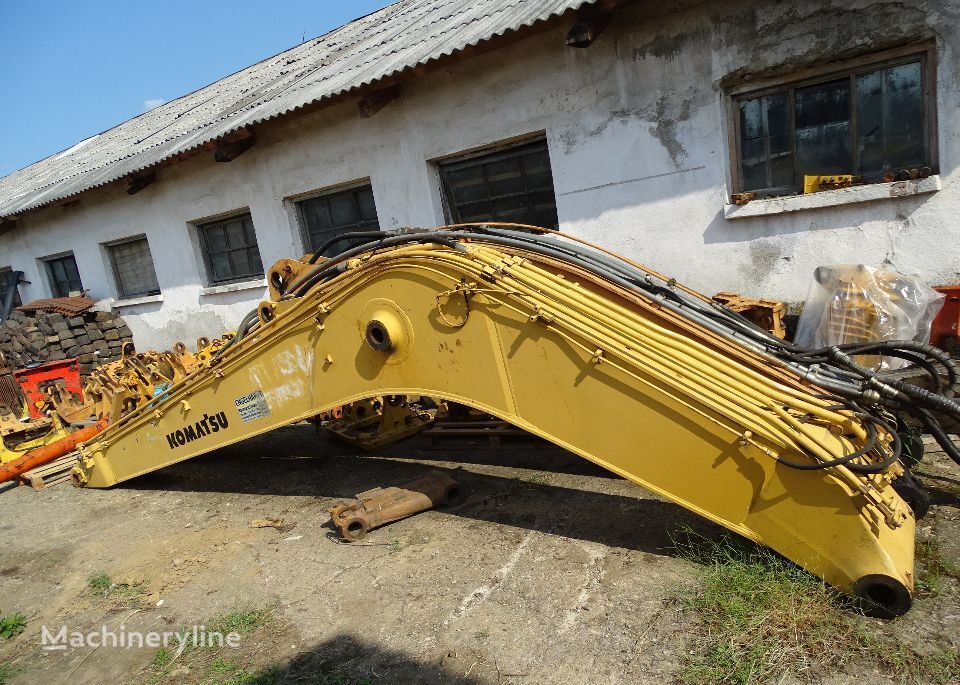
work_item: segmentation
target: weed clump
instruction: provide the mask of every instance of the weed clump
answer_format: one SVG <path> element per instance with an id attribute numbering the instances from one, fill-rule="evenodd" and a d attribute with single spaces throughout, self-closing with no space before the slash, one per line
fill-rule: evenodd
<path id="1" fill-rule="evenodd" d="M 681 590 L 679 599 L 686 610 L 696 613 L 700 629 L 699 648 L 686 659 L 680 679 L 689 685 L 752 685 L 780 679 L 786 674 L 814 677 L 857 663 L 871 663 L 904 681 L 948 685 L 960 677 L 960 655 L 955 649 L 923 656 L 899 640 L 891 630 L 877 635 L 854 605 L 824 583 L 771 550 L 729 538 L 714 541 L 686 531 L 674 544 L 683 557 L 701 566 L 701 581 L 696 588 Z"/>

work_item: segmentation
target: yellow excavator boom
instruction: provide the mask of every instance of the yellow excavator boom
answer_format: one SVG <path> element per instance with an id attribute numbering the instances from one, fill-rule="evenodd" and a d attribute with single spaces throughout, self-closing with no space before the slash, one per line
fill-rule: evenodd
<path id="1" fill-rule="evenodd" d="M 743 333 L 726 336 L 703 315 L 720 307 L 658 274 L 566 238 L 519 228 L 488 225 L 396 235 L 352 249 L 333 259 L 282 260 L 267 273 L 272 296 L 241 324 L 236 336 L 187 375 L 110 423 L 109 429 L 82 446 L 74 482 L 89 487 L 106 487 L 355 401 L 379 395 L 422 395 L 454 401 L 485 411 L 544 438 L 741 535 L 768 546 L 883 614 L 901 614 L 911 605 L 915 515 L 890 485 L 903 471 L 889 456 L 897 439 L 889 424 L 855 408 L 765 351 L 763 340 Z"/>

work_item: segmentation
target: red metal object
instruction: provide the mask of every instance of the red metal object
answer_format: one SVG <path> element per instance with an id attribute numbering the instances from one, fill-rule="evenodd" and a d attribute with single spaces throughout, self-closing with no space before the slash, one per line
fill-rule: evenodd
<path id="1" fill-rule="evenodd" d="M 14 371 L 14 377 L 21 387 L 28 406 L 30 417 L 35 419 L 44 416 L 39 408 L 46 404 L 48 397 L 47 388 L 62 383 L 64 389 L 78 397 L 80 402 L 84 401 L 83 396 L 78 361 L 72 359 L 47 363 L 39 366 Z"/>
<path id="2" fill-rule="evenodd" d="M 960 351 L 958 344 L 958 330 L 960 330 L 960 285 L 951 286 L 935 286 L 935 290 L 946 295 L 942 308 L 933 321 L 931 327 L 931 344 L 947 351 L 954 352 Z"/>

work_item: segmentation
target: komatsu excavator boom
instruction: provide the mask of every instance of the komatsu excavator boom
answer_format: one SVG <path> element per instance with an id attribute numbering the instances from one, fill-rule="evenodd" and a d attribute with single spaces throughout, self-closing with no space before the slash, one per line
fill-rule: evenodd
<path id="1" fill-rule="evenodd" d="M 128 391 L 116 402 L 100 396 L 102 414 L 109 413 L 109 428 L 82 446 L 73 479 L 81 486 L 105 487 L 371 396 L 422 395 L 460 402 L 497 416 L 573 452 L 739 534 L 766 545 L 843 590 L 863 599 L 868 609 L 893 616 L 908 610 L 913 590 L 914 513 L 891 485 L 904 471 L 898 463 L 899 442 L 878 381 L 871 386 L 845 365 L 849 355 L 838 349 L 839 361 L 808 357 L 701 296 L 641 266 L 548 230 L 508 225 L 487 224 L 344 237 L 361 243 L 333 258 L 312 257 L 278 262 L 267 274 L 271 297 L 243 320 L 235 336 L 201 359 L 177 348 L 193 369 L 171 384 L 146 385 L 139 399 Z"/>

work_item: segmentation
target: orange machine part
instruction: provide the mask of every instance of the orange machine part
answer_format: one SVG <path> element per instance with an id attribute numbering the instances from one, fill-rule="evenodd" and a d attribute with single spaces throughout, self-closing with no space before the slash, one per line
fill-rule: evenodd
<path id="1" fill-rule="evenodd" d="M 104 430 L 109 423 L 109 417 L 104 417 L 97 422 L 76 431 L 57 441 L 33 450 L 23 456 L 0 467 L 0 484 L 16 478 L 32 469 L 47 463 L 74 450 L 77 445 L 95 436 Z"/>

